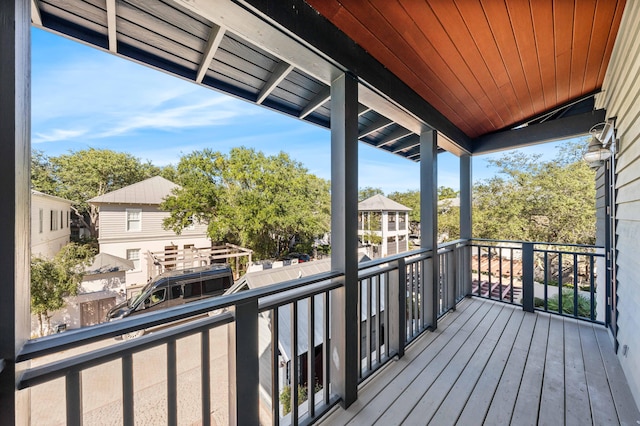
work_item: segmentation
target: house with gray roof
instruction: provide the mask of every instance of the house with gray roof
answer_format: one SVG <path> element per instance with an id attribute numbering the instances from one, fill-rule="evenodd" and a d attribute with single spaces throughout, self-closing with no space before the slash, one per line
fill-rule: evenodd
<path id="1" fill-rule="evenodd" d="M 211 247 L 211 243 L 206 233 L 207 225 L 195 222 L 189 227 L 184 229 L 180 235 L 171 230 L 164 229 L 162 221 L 169 216 L 169 212 L 160 209 L 160 205 L 165 198 L 171 195 L 173 190 L 181 187 L 159 175 L 142 181 L 88 200 L 89 203 L 99 208 L 99 239 L 100 253 L 109 254 L 133 262 L 134 268 L 126 272 L 126 288 L 144 284 L 155 274 L 153 253 L 165 253 L 164 259 L 174 259 L 177 267 L 184 263 L 184 253 L 197 252 L 198 249 Z M 188 261 L 195 264 L 182 266 L 198 266 L 199 258 L 194 256 Z"/>
<path id="2" fill-rule="evenodd" d="M 409 250 L 409 213 L 412 209 L 379 194 L 377 194 L 358 203 L 358 235 L 362 244 L 369 247 L 369 256 L 373 258 L 385 257 Z"/>

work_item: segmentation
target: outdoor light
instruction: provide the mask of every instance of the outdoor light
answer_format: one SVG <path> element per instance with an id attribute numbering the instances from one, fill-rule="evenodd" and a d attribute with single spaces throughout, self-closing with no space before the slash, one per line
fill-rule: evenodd
<path id="1" fill-rule="evenodd" d="M 584 161 L 588 163 L 590 167 L 596 168 L 602 165 L 605 161 L 611 157 L 612 153 L 611 149 L 615 138 L 614 119 L 610 119 L 605 123 L 600 123 L 592 127 L 589 132 L 591 134 L 587 148 L 583 154 Z"/>

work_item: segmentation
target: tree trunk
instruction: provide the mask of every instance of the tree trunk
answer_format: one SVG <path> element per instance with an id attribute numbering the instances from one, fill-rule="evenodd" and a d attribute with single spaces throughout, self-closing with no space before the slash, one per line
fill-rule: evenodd
<path id="1" fill-rule="evenodd" d="M 39 327 L 39 331 L 40 337 L 43 337 L 44 335 L 43 322 L 42 313 L 39 313 L 38 316 Z"/>

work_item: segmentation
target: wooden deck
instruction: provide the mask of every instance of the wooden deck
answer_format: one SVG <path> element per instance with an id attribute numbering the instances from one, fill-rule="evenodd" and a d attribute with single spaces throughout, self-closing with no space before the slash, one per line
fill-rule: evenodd
<path id="1" fill-rule="evenodd" d="M 640 424 L 640 415 L 628 387 L 605 327 L 542 313 L 525 313 L 519 307 L 471 298 L 460 303 L 457 310 L 442 319 L 436 332 L 427 333 L 408 348 L 403 358 L 392 362 L 360 387 L 358 399 L 347 411 L 338 406 L 320 423 L 324 425 L 426 425 L 506 425 L 559 425 L 595 425 Z"/>

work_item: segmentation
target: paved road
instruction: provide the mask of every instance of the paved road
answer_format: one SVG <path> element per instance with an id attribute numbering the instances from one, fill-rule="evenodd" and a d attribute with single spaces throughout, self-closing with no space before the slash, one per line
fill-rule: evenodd
<path id="1" fill-rule="evenodd" d="M 135 354 L 133 358 L 134 368 L 134 405 L 136 425 L 161 425 L 167 423 L 166 346 L 160 346 Z M 122 385 L 121 362 L 117 360 L 85 371 L 82 376 L 83 390 L 84 425 L 122 425 Z M 190 425 L 199 424 L 201 420 L 200 351 L 201 353 L 199 334 L 179 340 L 177 344 L 178 386 L 178 425 Z M 223 326 L 211 331 L 211 417 L 213 425 L 226 425 L 228 420 L 227 328 Z M 60 379 L 55 381 L 34 387 L 31 392 L 31 425 L 65 425 L 65 393 L 64 380 Z M 36 364 L 43 364 L 71 355 L 71 351 L 39 360 Z M 113 340 L 90 345 L 91 350 L 120 342 Z"/>

